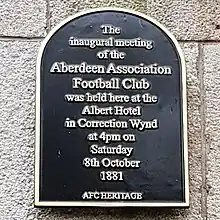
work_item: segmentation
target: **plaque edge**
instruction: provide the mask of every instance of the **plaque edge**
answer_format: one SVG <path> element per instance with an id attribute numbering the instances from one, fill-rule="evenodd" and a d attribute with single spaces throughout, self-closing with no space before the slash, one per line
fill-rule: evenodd
<path id="1" fill-rule="evenodd" d="M 164 202 L 156 203 L 158 202 L 153 203 L 147 202 L 79 202 L 81 201 L 75 202 L 64 202 L 66 201 L 61 202 L 57 202 L 49 201 L 45 202 L 37 201 L 39 202 L 35 202 L 34 205 L 36 207 L 122 207 L 126 208 L 131 207 L 144 207 L 153 208 L 166 207 L 185 208 L 189 208 L 189 203 L 187 202 L 181 202 L 177 203 L 169 202 Z"/>
<path id="2" fill-rule="evenodd" d="M 99 8 L 84 10 L 73 15 L 65 19 L 53 28 L 44 39 L 42 42 L 38 52 L 36 67 L 36 75 L 35 104 L 36 102 L 35 111 L 35 163 L 34 170 L 35 168 L 34 183 L 34 206 L 39 207 L 66 207 L 74 206 L 97 207 L 185 207 L 185 208 L 189 207 L 189 176 L 188 153 L 188 143 L 187 102 L 186 79 L 186 66 L 185 61 L 184 54 L 177 40 L 173 34 L 163 25 L 155 19 L 143 13 L 128 9 L 115 7 L 103 7 Z M 78 202 L 55 202 L 45 201 L 43 202 L 39 200 L 40 194 L 40 127 L 40 74 L 41 62 L 45 47 L 52 36 L 61 28 L 70 21 L 85 15 L 98 12 L 106 12 L 104 11 L 122 12 L 137 16 L 146 20 L 150 22 L 163 31 L 171 41 L 174 45 L 180 59 L 181 75 L 181 89 L 182 119 L 183 139 L 182 137 L 183 154 L 184 184 L 184 198 L 185 202 L 174 203 L 168 202 L 161 203 L 155 202 L 156 203 L 142 202 Z"/>

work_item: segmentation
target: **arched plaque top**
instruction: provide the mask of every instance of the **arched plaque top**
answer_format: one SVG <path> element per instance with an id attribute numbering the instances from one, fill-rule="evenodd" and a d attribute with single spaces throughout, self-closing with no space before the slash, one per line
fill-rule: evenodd
<path id="1" fill-rule="evenodd" d="M 180 46 L 174 35 L 162 24 L 155 19 L 143 13 L 128 9 L 115 7 L 101 7 L 103 8 L 98 8 L 94 9 L 86 10 L 79 12 L 74 15 L 70 16 L 62 21 L 54 27 L 51 30 L 43 41 L 40 48 L 37 62 L 37 66 L 39 66 L 44 49 L 46 46 L 48 42 L 58 30 L 68 23 L 83 16 L 96 13 L 105 12 L 120 12 L 130 14 L 141 18 L 150 22 L 157 27 L 163 31 L 168 37 L 174 45 L 179 55 L 182 68 L 183 80 L 185 76 L 185 62 L 184 55 Z"/>

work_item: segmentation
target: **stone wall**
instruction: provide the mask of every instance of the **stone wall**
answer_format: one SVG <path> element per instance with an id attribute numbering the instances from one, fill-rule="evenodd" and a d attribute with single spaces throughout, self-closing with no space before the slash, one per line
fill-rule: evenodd
<path id="1" fill-rule="evenodd" d="M 88 0 L 0 0 L 0 220 L 68 220 L 72 219 L 79 220 L 143 220 L 198 220 L 203 219 L 220 220 L 220 91 L 220 0 L 214 0 Z M 35 70 L 37 53 L 41 42 L 49 31 L 63 19 L 81 10 L 106 6 L 112 6 L 133 9 L 151 16 L 166 26 L 178 39 L 184 51 L 187 67 L 188 115 L 190 184 L 190 209 L 152 209 L 140 208 L 136 209 L 78 208 L 41 209 L 33 207 L 34 195 L 34 147 L 35 125 Z"/>

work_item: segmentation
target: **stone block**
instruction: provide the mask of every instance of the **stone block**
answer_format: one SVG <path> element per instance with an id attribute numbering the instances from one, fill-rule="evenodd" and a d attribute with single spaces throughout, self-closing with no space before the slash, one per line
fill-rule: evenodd
<path id="1" fill-rule="evenodd" d="M 88 9 L 102 7 L 123 7 L 128 9 L 132 9 L 145 14 L 154 18 L 167 27 L 167 29 L 175 35 L 178 40 L 220 40 L 220 0 L 210 0 L 206 1 L 196 0 L 165 0 L 167 1 L 161 0 L 111 0 L 113 1 L 105 0 L 82 0 L 78 1 L 74 0 L 65 0 L 67 1 L 59 0 L 50 0 L 51 19 L 50 20 L 52 28 L 59 23 L 59 22 L 68 17 L 75 14 L 77 12 L 82 11 Z"/>
<path id="2" fill-rule="evenodd" d="M 205 102 L 204 100 L 206 110 L 205 115 L 206 115 L 205 134 L 207 153 L 208 158 L 207 167 L 207 188 L 208 194 L 207 205 L 208 219 L 213 220 L 220 219 L 220 182 L 219 184 L 220 176 L 220 123 L 219 125 L 220 119 L 220 67 L 219 63 L 220 59 L 220 44 L 206 44 L 204 47 L 204 76 L 205 98 Z"/>
<path id="3" fill-rule="evenodd" d="M 35 131 L 35 72 L 36 56 L 39 45 L 39 42 L 29 41 L 0 41 L 0 68 L 1 72 L 0 77 L 0 92 L 1 96 L 0 103 L 0 170 L 0 219 L 9 220 L 13 219 L 18 220 L 25 219 L 28 214 L 29 210 L 33 208 L 34 180 L 34 153 Z"/>
<path id="4" fill-rule="evenodd" d="M 39 0 L 35 1 L 31 0 L 0 0 L 0 36 L 8 36 L 31 37 L 41 37 L 46 35 L 46 0 Z"/>

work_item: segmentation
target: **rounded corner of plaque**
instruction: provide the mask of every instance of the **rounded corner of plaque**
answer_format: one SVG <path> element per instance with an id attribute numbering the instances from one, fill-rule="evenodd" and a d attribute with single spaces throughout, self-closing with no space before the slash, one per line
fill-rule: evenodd
<path id="1" fill-rule="evenodd" d="M 41 202 L 39 200 L 35 200 L 34 203 L 34 207 L 40 207 L 41 206 Z"/>
<path id="2" fill-rule="evenodd" d="M 190 208 L 190 203 L 188 199 L 184 204 L 184 206 L 182 207 L 186 208 Z"/>

